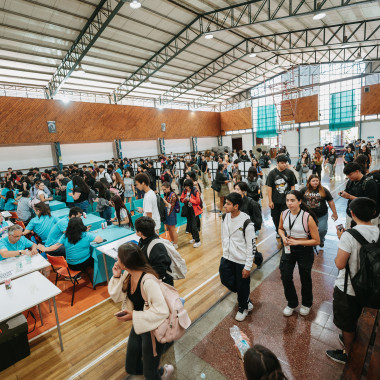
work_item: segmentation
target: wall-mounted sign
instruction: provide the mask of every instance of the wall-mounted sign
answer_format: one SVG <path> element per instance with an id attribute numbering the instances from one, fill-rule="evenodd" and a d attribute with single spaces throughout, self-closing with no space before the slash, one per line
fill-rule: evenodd
<path id="1" fill-rule="evenodd" d="M 54 121 L 47 121 L 48 128 L 48 132 L 51 133 L 56 133 L 56 122 Z"/>

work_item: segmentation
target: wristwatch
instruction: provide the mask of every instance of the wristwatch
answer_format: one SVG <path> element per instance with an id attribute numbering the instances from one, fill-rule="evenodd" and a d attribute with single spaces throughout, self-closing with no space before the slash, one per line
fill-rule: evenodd
<path id="1" fill-rule="evenodd" d="M 22 256 L 22 252 L 23 251 L 19 250 L 19 255 Z"/>

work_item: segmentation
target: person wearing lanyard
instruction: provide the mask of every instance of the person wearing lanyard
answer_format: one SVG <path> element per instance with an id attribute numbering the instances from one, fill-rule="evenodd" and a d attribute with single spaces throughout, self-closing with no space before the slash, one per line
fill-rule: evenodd
<path id="1" fill-rule="evenodd" d="M 284 247 L 280 263 L 280 271 L 286 299 L 288 304 L 283 311 L 284 316 L 291 316 L 298 305 L 298 299 L 293 280 L 293 273 L 296 262 L 298 266 L 301 282 L 301 286 L 302 304 L 300 310 L 300 314 L 304 316 L 308 315 L 312 306 L 313 300 L 311 271 L 314 260 L 314 255 L 313 246 L 319 245 L 320 241 L 317 224 L 318 224 L 317 218 L 314 214 L 303 202 L 303 195 L 300 191 L 292 190 L 286 196 L 286 203 L 288 210 L 283 211 L 280 218 L 279 231 Z"/>

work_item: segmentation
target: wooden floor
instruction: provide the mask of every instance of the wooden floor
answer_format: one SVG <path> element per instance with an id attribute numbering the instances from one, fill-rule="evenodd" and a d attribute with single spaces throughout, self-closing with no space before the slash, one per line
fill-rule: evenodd
<path id="1" fill-rule="evenodd" d="M 119 323 L 113 315 L 121 307 L 108 300 L 61 326 L 65 351 L 61 354 L 56 330 L 47 333 L 31 342 L 31 355 L 15 365 L 0 373 L 0 379 L 63 379 L 74 378 L 97 379 L 121 379 L 125 377 L 124 367 L 125 343 L 122 344 L 107 357 L 105 353 L 119 344 L 128 337 L 131 323 Z M 221 255 L 220 226 L 221 221 L 218 215 L 209 211 L 214 208 L 212 190 L 205 190 L 204 195 L 204 203 L 208 207 L 202 218 L 201 238 L 202 244 L 199 248 L 195 249 L 188 242 L 191 238 L 190 234 L 185 234 L 185 226 L 181 227 L 179 235 L 179 251 L 186 261 L 188 268 L 187 278 L 176 282 L 175 286 L 186 300 L 185 306 L 193 321 L 200 317 L 228 292 L 220 283 L 218 272 L 218 268 Z M 263 228 L 258 239 L 259 249 L 267 258 L 276 253 L 279 248 L 265 195 L 263 205 Z M 344 178 L 341 173 L 331 184 L 328 179 L 324 177 L 324 184 L 332 190 L 337 186 L 341 186 Z M 339 166 L 336 173 L 343 171 Z M 91 367 L 86 369 L 91 362 Z"/>

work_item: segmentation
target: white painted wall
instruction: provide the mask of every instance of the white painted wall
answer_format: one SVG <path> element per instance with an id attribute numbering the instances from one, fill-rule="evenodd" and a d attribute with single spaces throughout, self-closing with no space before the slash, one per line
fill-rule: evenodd
<path id="1" fill-rule="evenodd" d="M 8 146 L 0 147 L 0 171 L 5 171 L 9 168 L 7 167 L 11 167 L 15 170 L 22 170 L 25 172 L 32 167 L 39 167 L 52 166 L 54 165 L 53 161 L 52 148 L 50 144 L 45 145 L 16 146 Z"/>
<path id="2" fill-rule="evenodd" d="M 203 151 L 209 149 L 210 149 L 218 144 L 218 140 L 217 137 L 205 137 L 199 138 L 198 136 L 197 141 L 198 151 Z"/>
<path id="3" fill-rule="evenodd" d="M 86 163 L 91 160 L 98 161 L 108 160 L 112 159 L 113 155 L 113 150 L 111 142 L 104 142 L 100 143 L 61 144 L 61 148 L 62 160 L 64 165 L 71 164 L 75 162 L 80 163 Z"/>
<path id="4" fill-rule="evenodd" d="M 157 145 L 158 145 L 157 140 L 147 140 L 145 141 L 122 141 L 122 149 L 123 157 L 132 158 L 139 157 L 154 156 L 158 154 Z"/>
<path id="5" fill-rule="evenodd" d="M 362 123 L 361 136 L 361 138 L 367 141 L 369 136 L 374 136 L 374 141 L 376 141 L 379 137 L 380 139 L 380 120 L 375 120 L 373 121 L 366 121 Z"/>
<path id="6" fill-rule="evenodd" d="M 282 132 L 282 146 L 286 146 L 287 150 L 289 153 L 291 158 L 294 158 L 299 156 L 299 142 L 298 144 L 299 138 L 297 129 L 292 131 L 290 131 Z"/>
<path id="7" fill-rule="evenodd" d="M 191 143 L 191 139 L 189 138 L 185 138 L 187 139 L 165 139 L 165 150 L 166 154 L 175 153 L 179 153 L 190 152 L 191 150 L 191 146 L 190 148 Z"/>
<path id="8" fill-rule="evenodd" d="M 253 144 L 253 140 L 252 133 L 241 134 L 242 140 L 242 148 L 248 152 L 250 151 L 248 150 L 252 150 Z"/>
<path id="9" fill-rule="evenodd" d="M 231 148 L 229 149 L 232 149 L 232 135 L 227 135 L 222 137 L 222 144 L 223 146 L 227 146 Z M 217 146 L 217 144 L 214 145 Z M 236 136 L 235 134 L 234 137 Z"/>
<path id="10" fill-rule="evenodd" d="M 301 127 L 301 153 L 306 147 L 311 155 L 314 151 L 314 148 L 319 145 L 320 133 L 320 127 L 318 126 L 316 127 Z"/>

